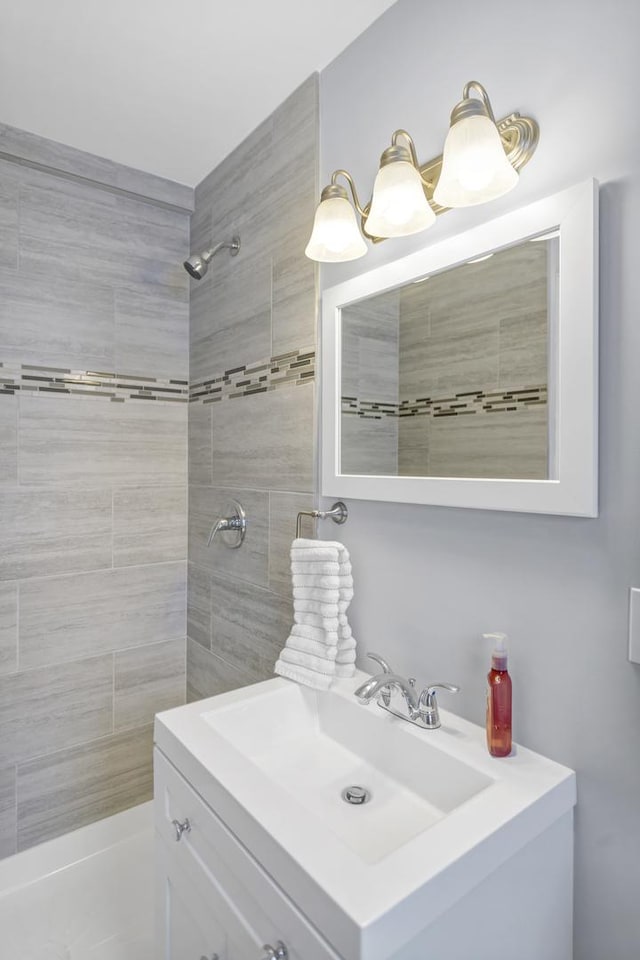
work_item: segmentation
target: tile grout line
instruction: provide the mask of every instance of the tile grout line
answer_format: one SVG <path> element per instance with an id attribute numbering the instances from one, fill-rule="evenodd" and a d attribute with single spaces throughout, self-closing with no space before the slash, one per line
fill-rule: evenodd
<path id="1" fill-rule="evenodd" d="M 18 815 L 19 803 L 18 778 L 18 763 L 14 762 L 13 766 L 14 776 L 14 804 L 15 826 L 14 846 L 16 853 L 18 850 L 18 825 L 19 819 Z"/>
<path id="2" fill-rule="evenodd" d="M 184 647 L 183 668 L 184 672 L 183 677 L 183 703 L 187 703 L 187 684 L 188 662 L 188 628 L 185 632 L 184 643 Z"/>
<path id="3" fill-rule="evenodd" d="M 116 661 L 116 651 L 112 651 L 112 691 L 111 730 L 111 735 L 115 734 L 115 693 L 116 681 L 115 677 Z"/>
<path id="4" fill-rule="evenodd" d="M 16 432 L 16 485 L 18 489 L 22 486 L 21 479 L 21 458 L 20 454 L 21 446 L 20 440 L 21 434 L 21 407 L 20 398 L 18 395 L 16 402 L 16 422 L 15 426 Z"/>
<path id="5" fill-rule="evenodd" d="M 21 582 L 19 578 L 16 582 L 16 636 L 15 640 L 16 658 L 16 674 L 20 669 L 20 644 L 19 640 L 20 634 L 20 586 Z"/>
<path id="6" fill-rule="evenodd" d="M 183 638 L 184 633 L 180 632 L 175 636 L 158 640 L 154 639 L 148 642 L 126 647 L 117 648 L 99 653 L 93 653 L 83 656 L 54 661 L 49 661 L 27 667 L 20 671 L 16 671 L 2 675 L 2 679 L 8 679 L 15 676 L 19 673 L 24 676 L 35 671 L 60 666 L 81 664 L 90 661 L 127 653 L 146 650 L 166 644 L 176 643 Z"/>
<path id="7" fill-rule="evenodd" d="M 111 483 L 111 569 L 115 569 L 115 485 Z"/>
<path id="8" fill-rule="evenodd" d="M 28 581 L 28 583 L 53 580 L 63 578 L 79 577 L 101 573 L 107 574 L 112 572 L 152 567 L 157 568 L 163 566 L 175 566 L 179 564 L 187 564 L 188 558 L 181 557 L 173 560 L 164 560 L 148 563 L 138 563 L 113 567 L 107 566 L 72 572 L 57 574 L 48 574 L 39 576 L 15 578 L 15 581 Z M 8 583 L 13 582 L 12 580 L 5 580 L 0 583 Z"/>
<path id="9" fill-rule="evenodd" d="M 14 152 L 0 151 L 0 160 L 44 174 L 52 177 L 92 188 L 115 196 L 133 200 L 171 212 L 184 215 L 188 219 L 194 211 L 189 208 L 175 203 L 127 189 L 111 183 L 38 161 L 33 160 Z M 125 171 L 132 169 L 139 173 L 135 168 L 124 167 Z"/>
<path id="10" fill-rule="evenodd" d="M 83 749 L 109 740 L 120 735 L 121 731 L 117 731 L 76 743 L 62 747 L 50 752 L 32 756 L 15 762 L 17 769 L 35 762 L 47 761 L 66 752 Z M 129 728 L 127 732 L 135 730 L 141 731 L 148 729 L 153 730 L 153 723 L 149 723 Z"/>

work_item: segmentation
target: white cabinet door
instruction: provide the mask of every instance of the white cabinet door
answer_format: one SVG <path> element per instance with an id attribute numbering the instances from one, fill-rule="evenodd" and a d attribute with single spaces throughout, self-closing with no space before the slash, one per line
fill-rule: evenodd
<path id="1" fill-rule="evenodd" d="M 261 960 L 268 956 L 263 937 L 256 930 L 245 909 L 254 905 L 238 900 L 231 901 L 216 881 L 206 872 L 202 870 L 196 860 L 182 857 L 178 849 L 171 848 L 157 836 L 158 916 L 159 923 L 158 938 L 161 960 Z M 301 960 L 300 955 L 290 950 L 288 954 L 291 960 Z M 263 916 L 254 917 L 258 926 L 264 928 Z"/>
<path id="2" fill-rule="evenodd" d="M 210 953 L 218 953 L 221 960 L 262 960 L 269 955 L 263 948 L 266 942 L 276 948 L 278 941 L 284 941 L 290 960 L 340 960 L 324 938 L 311 924 L 166 758 L 156 749 L 154 758 L 155 774 L 156 840 L 165 877 L 166 889 L 158 894 L 159 913 L 170 917 L 171 895 L 183 902 L 182 912 L 189 910 L 201 917 L 200 926 L 208 939 L 209 953 L 202 954 L 210 960 Z M 167 952 L 161 953 L 162 960 L 191 960 L 193 953 Z M 189 824 L 189 828 L 176 835 L 176 824 Z M 170 944 L 164 927 L 160 935 Z"/>
<path id="3" fill-rule="evenodd" d="M 162 841 L 158 838 L 156 844 L 157 896 L 157 939 L 159 960 L 212 960 L 217 957 L 221 960 L 227 960 L 227 934 L 206 905 L 206 892 L 174 864 Z"/>

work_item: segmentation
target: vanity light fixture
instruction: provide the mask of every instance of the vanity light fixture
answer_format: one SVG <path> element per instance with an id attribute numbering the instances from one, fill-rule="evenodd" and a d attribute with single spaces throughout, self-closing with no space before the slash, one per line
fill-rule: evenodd
<path id="1" fill-rule="evenodd" d="M 421 177 L 413 140 L 405 130 L 396 130 L 392 137 L 392 145 L 383 152 L 375 181 L 370 208 L 364 224 L 364 229 L 369 236 L 384 238 L 408 236 L 422 231 L 435 224 L 436 217 L 423 188 L 429 184 Z M 401 136 L 408 142 L 408 148 L 397 143 Z"/>
<path id="2" fill-rule="evenodd" d="M 313 260 L 324 262 L 343 262 L 360 258 L 366 254 L 367 247 L 359 228 L 354 208 L 349 201 L 346 189 L 336 182 L 339 176 L 343 176 L 348 182 L 352 192 L 355 207 L 362 217 L 365 213 L 360 206 L 353 180 L 347 171 L 337 170 L 332 175 L 330 184 L 322 190 L 320 202 L 317 207 L 311 236 L 305 250 L 306 256 Z"/>
<path id="3" fill-rule="evenodd" d="M 400 129 L 394 132 L 390 146 L 382 154 L 371 200 L 363 207 L 359 200 L 353 179 L 345 169 L 336 170 L 322 192 L 306 254 L 311 259 L 323 262 L 341 262 L 361 258 L 368 251 L 364 237 L 376 243 L 388 238 L 408 236 L 433 226 L 436 216 L 451 208 L 477 205 L 502 196 L 518 183 L 518 171 L 533 157 L 539 138 L 537 122 L 516 112 L 496 122 L 487 92 L 480 82 L 470 81 L 464 87 L 462 100 L 454 107 L 443 154 L 423 164 L 419 164 L 413 140 L 407 131 Z M 336 183 L 339 176 L 345 178 L 351 190 L 352 203 L 345 188 Z M 361 217 L 359 228 L 356 213 Z"/>
<path id="4" fill-rule="evenodd" d="M 441 173 L 434 191 L 434 201 L 444 207 L 453 208 L 477 205 L 500 197 L 515 187 L 518 181 L 518 174 L 508 159 L 497 127 L 487 92 L 481 84 L 471 81 L 464 86 L 463 98 L 451 111 L 450 128 L 444 146 Z M 480 98 L 471 96 L 472 89 L 478 90 Z"/>

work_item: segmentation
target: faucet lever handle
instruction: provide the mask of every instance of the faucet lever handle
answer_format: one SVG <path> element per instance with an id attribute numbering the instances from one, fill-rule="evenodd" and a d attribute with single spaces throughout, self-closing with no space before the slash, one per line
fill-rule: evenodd
<path id="1" fill-rule="evenodd" d="M 436 694 L 436 688 L 444 689 L 452 693 L 456 693 L 460 690 L 459 686 L 452 684 L 440 682 L 435 682 L 427 686 L 423 691 L 419 699 L 418 710 L 424 724 L 428 729 L 438 729 L 441 725 L 438 704 Z"/>
<path id="2" fill-rule="evenodd" d="M 373 652 L 368 652 L 367 657 L 377 663 L 381 668 L 384 673 L 393 673 L 393 670 L 386 660 L 377 654 Z"/>
<path id="3" fill-rule="evenodd" d="M 426 689 L 428 695 L 435 695 L 435 688 L 439 688 L 444 689 L 451 693 L 459 693 L 460 687 L 456 685 L 448 683 L 440 682 L 436 682 L 428 685 Z"/>

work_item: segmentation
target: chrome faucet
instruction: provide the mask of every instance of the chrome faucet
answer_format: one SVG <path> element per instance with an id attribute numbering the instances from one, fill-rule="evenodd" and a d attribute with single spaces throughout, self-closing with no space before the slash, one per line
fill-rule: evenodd
<path id="1" fill-rule="evenodd" d="M 355 690 L 354 694 L 362 705 L 367 705 L 376 698 L 379 706 L 392 714 L 426 729 L 436 729 L 441 726 L 436 692 L 436 688 L 441 688 L 456 694 L 460 688 L 452 684 L 439 682 L 431 683 L 418 695 L 415 686 L 415 678 L 406 679 L 392 671 L 387 662 L 376 654 L 371 653 L 367 656 L 382 666 L 382 673 L 373 676 Z M 406 713 L 400 712 L 391 703 L 391 691 L 394 687 L 400 691 L 405 701 L 407 709 Z"/>

